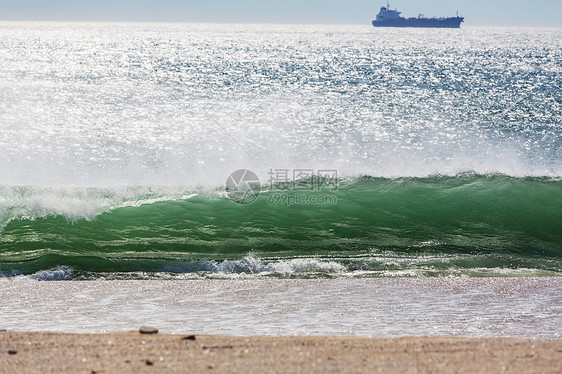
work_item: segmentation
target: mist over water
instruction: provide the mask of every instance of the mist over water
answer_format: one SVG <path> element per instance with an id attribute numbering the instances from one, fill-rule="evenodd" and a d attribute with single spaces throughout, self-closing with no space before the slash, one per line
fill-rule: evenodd
<path id="1" fill-rule="evenodd" d="M 336 168 L 341 176 L 407 177 L 437 174 L 454 175 L 460 172 L 501 173 L 513 176 L 561 176 L 561 31 L 522 29 L 402 30 L 373 30 L 367 27 L 302 26 L 131 24 L 35 24 L 0 23 L 0 185 L 13 185 L 101 187 L 141 185 L 221 186 L 231 171 L 249 167 L 265 179 L 270 168 Z"/>

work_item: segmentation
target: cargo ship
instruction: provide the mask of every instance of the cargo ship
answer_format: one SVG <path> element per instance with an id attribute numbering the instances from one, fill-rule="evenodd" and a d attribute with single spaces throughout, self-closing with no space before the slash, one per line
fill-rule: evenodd
<path id="1" fill-rule="evenodd" d="M 391 10 L 388 2 L 386 7 L 381 7 L 380 11 L 375 20 L 371 21 L 374 27 L 409 27 L 432 28 L 460 28 L 460 24 L 464 21 L 464 17 L 459 17 L 457 12 L 457 17 L 441 18 L 427 18 L 421 14 L 416 18 L 405 18 L 400 16 L 401 12 L 396 10 Z"/>

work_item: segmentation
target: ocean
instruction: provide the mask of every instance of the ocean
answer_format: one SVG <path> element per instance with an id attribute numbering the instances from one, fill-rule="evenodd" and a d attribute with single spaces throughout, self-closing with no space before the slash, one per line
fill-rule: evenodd
<path id="1" fill-rule="evenodd" d="M 550 321 L 512 329 L 511 336 L 534 337 L 559 336 L 560 302 L 562 251 L 562 29 L 463 28 L 459 30 L 375 29 L 368 26 L 319 26 L 210 24 L 45 23 L 1 22 L 0 31 L 0 285 L 9 289 L 41 280 L 68 280 L 87 288 L 130 280 L 158 287 L 165 282 L 216 282 L 236 292 L 254 282 L 257 288 L 278 284 L 317 285 L 336 298 L 345 287 L 365 285 L 356 297 L 365 299 L 375 283 L 394 291 L 392 278 L 425 292 L 434 281 L 455 306 L 454 282 L 473 282 L 482 293 L 484 278 L 509 278 L 509 282 L 540 282 L 539 293 L 555 305 L 542 310 Z M 275 328 L 262 321 L 254 334 L 324 333 L 376 335 L 376 330 L 364 327 L 369 313 L 352 319 L 356 325 L 338 330 L 298 328 L 291 324 Z M 421 327 L 413 325 L 400 331 L 384 330 L 386 335 L 431 334 L 434 319 Z M 98 325 L 81 329 L 80 318 L 65 328 L 56 323 L 44 327 L 66 331 L 106 331 Z M 489 329 L 476 327 L 468 336 L 494 336 Z M 244 334 L 240 323 L 230 330 L 212 325 L 224 333 Z M 40 306 L 33 308 L 36 321 L 44 321 Z M 439 334 L 463 334 L 448 325 Z M 517 293 L 522 308 L 530 296 Z M 343 307 L 324 318 L 345 315 Z M 7 318 L 3 324 L 13 326 L 17 318 Z M 5 305 L 5 317 L 17 310 Z M 297 291 L 289 299 L 298 307 Z M 165 325 L 182 318 L 178 312 Z M 495 323 L 496 333 L 508 330 Z M 500 306 L 510 299 L 497 296 Z M 501 312 L 496 322 L 509 320 Z M 61 290 L 74 286 L 48 285 Z M 118 323 L 106 330 L 122 328 Z"/>

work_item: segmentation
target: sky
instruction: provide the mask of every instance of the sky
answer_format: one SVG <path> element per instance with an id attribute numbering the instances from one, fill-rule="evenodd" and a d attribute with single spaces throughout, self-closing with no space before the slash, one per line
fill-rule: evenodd
<path id="1" fill-rule="evenodd" d="M 90 21 L 132 21 L 265 23 L 317 24 L 361 24 L 370 25 L 370 21 L 376 16 L 380 7 L 386 4 L 386 0 L 197 0 L 0 0 L 0 20 Z M 421 13 L 427 16 L 455 16 L 457 9 L 460 15 L 466 17 L 464 26 L 509 26 L 562 27 L 562 0 L 396 0 L 391 2 L 391 8 L 398 8 L 406 17 L 415 16 Z"/>

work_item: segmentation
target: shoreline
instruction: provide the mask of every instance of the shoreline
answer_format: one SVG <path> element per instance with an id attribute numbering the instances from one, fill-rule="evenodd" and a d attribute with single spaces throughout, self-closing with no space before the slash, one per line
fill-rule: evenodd
<path id="1" fill-rule="evenodd" d="M 562 338 L 560 328 L 562 321 L 558 307 L 561 303 L 562 276 L 539 278 L 397 278 L 341 279 L 179 280 L 74 281 L 66 282 L 9 281 L 1 282 L 0 328 L 18 331 L 50 331 L 72 333 L 97 333 L 125 331 L 145 324 L 158 327 L 162 333 L 241 336 L 355 336 L 387 338 L 417 336 L 468 336 L 476 338 Z"/>
<path id="2" fill-rule="evenodd" d="M 380 338 L 311 336 L 307 337 L 293 336 L 272 337 L 264 336 L 176 335 L 163 334 L 145 335 L 137 331 L 99 334 L 72 334 L 48 332 L 23 332 L 4 330 L 0 332 L 0 372 L 63 373 L 164 372 L 168 373 L 192 371 L 197 372 L 239 372 L 252 373 L 275 372 L 352 372 L 356 373 L 425 372 L 543 373 L 562 371 L 562 340 L 543 340 L 500 338 L 418 337 L 402 338 Z"/>

